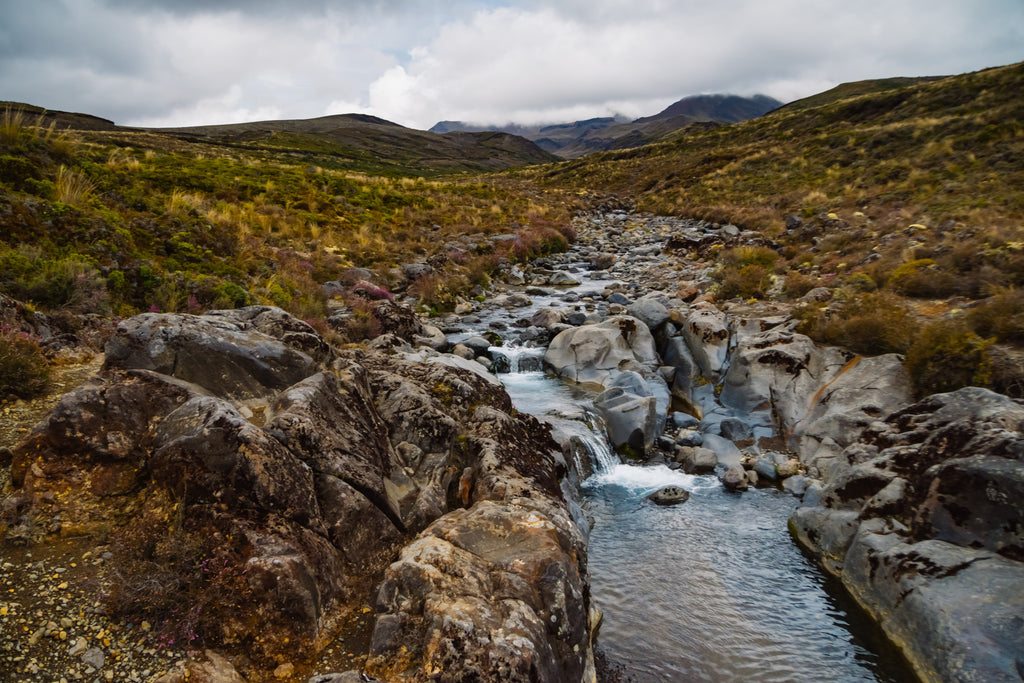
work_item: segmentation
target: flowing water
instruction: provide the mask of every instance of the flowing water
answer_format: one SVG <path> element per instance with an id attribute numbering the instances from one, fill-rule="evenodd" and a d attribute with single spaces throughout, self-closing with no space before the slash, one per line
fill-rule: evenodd
<path id="1" fill-rule="evenodd" d="M 597 644 L 613 668 L 631 681 L 913 681 L 865 618 L 847 610 L 847 600 L 789 538 L 786 521 L 798 503 L 793 496 L 774 489 L 753 489 L 741 494 L 726 492 L 714 475 L 694 476 L 667 467 L 623 464 L 610 450 L 592 406 L 593 394 L 537 370 L 520 372 L 519 367 L 535 368 L 544 348 L 503 347 L 492 349 L 510 360 L 510 371 L 499 375 L 517 408 L 551 423 L 557 440 L 577 439 L 588 462 L 578 462 L 587 478 L 582 487 L 586 512 L 594 521 L 588 542 L 593 601 L 605 615 Z M 692 494 L 683 505 L 660 507 L 645 499 L 648 494 L 666 485 L 682 486 Z M 538 307 L 552 302 L 535 297 L 532 309 L 516 311 L 515 317 L 527 317 Z"/>
<path id="2" fill-rule="evenodd" d="M 754 489 L 742 494 L 728 493 L 713 475 L 693 476 L 662 466 L 640 466 L 621 463 L 597 431 L 588 393 L 538 371 L 499 374 L 518 409 L 552 422 L 556 436 L 581 438 L 591 452 L 594 472 L 582 486 L 587 512 L 595 521 L 588 541 L 593 600 L 605 615 L 597 643 L 609 661 L 633 681 L 900 681 L 906 677 L 895 658 L 878 654 L 879 644 L 868 641 L 875 635 L 868 624 L 855 624 L 819 569 L 804 556 L 788 536 L 786 521 L 798 502 L 793 496 L 774 489 Z M 666 485 L 682 486 L 692 494 L 685 504 L 661 508 L 645 499 L 648 494 Z M 540 350 L 503 350 L 516 362 L 521 354 L 536 355 Z"/>

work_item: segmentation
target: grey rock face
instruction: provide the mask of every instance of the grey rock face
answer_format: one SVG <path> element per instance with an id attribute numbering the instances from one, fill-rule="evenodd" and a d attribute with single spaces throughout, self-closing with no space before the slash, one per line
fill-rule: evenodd
<path id="1" fill-rule="evenodd" d="M 607 385 L 618 372 L 629 369 L 654 371 L 660 365 L 651 334 L 647 327 L 640 321 L 627 316 L 619 316 L 598 324 L 572 328 L 559 333 L 552 341 L 544 356 L 545 365 L 551 368 L 558 375 L 579 383 Z"/>
<path id="2" fill-rule="evenodd" d="M 926 398 L 866 427 L 858 440 L 831 459 L 821 493 L 812 496 L 810 487 L 789 523 L 800 542 L 821 556 L 824 566 L 835 573 L 901 647 L 924 680 L 1010 680 L 1019 675 L 1019 655 L 1024 649 L 1024 555 L 1024 406 L 1019 402 L 983 389 L 970 388 Z"/>
<path id="3" fill-rule="evenodd" d="M 143 369 L 174 377 L 203 387 L 215 395 L 236 398 L 249 398 L 282 389 L 316 372 L 314 357 L 294 348 L 284 341 L 259 331 L 217 316 L 193 316 L 181 314 L 143 314 L 122 322 L 106 347 L 105 369 Z"/>

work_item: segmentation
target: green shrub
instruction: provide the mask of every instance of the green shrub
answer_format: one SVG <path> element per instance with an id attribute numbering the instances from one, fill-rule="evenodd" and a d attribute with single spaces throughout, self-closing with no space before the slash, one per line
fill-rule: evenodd
<path id="1" fill-rule="evenodd" d="M 722 300 L 737 297 L 746 298 L 763 298 L 771 286 L 771 271 L 763 265 L 751 264 L 739 268 L 727 267 L 720 269 L 714 276 L 721 284 L 716 296 Z"/>
<path id="2" fill-rule="evenodd" d="M 23 332 L 0 328 L 0 397 L 5 397 L 12 394 L 23 399 L 28 399 L 45 393 L 49 387 L 50 377 L 50 368 L 37 341 Z"/>
<path id="3" fill-rule="evenodd" d="M 965 386 L 987 386 L 991 380 L 992 365 L 988 350 L 993 341 L 982 338 L 962 325 L 948 321 L 939 321 L 924 327 L 907 353 L 906 364 L 919 396 L 952 391 Z"/>
<path id="4" fill-rule="evenodd" d="M 1010 343 L 1024 343 L 1024 290 L 1009 289 L 987 299 L 969 312 L 967 318 L 969 326 L 979 335 L 986 338 L 993 337 L 999 342 Z"/>
<path id="5" fill-rule="evenodd" d="M 811 305 L 798 308 L 793 313 L 801 321 L 797 329 L 817 341 L 844 347 L 862 355 L 877 355 L 887 353 L 906 353 L 913 343 L 918 324 L 907 308 L 895 297 L 881 293 L 867 294 L 847 302 L 838 309 L 821 310 Z"/>
<path id="6" fill-rule="evenodd" d="M 955 275 L 937 267 L 934 259 L 918 259 L 901 265 L 894 270 L 890 276 L 887 283 L 895 292 L 908 296 L 925 298 L 929 297 L 942 298 L 956 294 L 958 289 L 958 281 Z"/>
<path id="7" fill-rule="evenodd" d="M 783 292 L 789 299 L 797 299 L 804 295 L 811 290 L 821 285 L 820 279 L 816 277 L 804 274 L 798 271 L 793 270 L 786 273 L 783 288 Z"/>

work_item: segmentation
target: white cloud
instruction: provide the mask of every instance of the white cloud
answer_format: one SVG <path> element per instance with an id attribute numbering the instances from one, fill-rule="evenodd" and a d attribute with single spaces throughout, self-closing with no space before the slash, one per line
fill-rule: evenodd
<path id="1" fill-rule="evenodd" d="M 35 0 L 8 4 L 0 31 L 0 98 L 96 114 L 127 124 L 187 125 L 272 117 L 299 118 L 356 110 L 425 129 L 441 118 L 485 123 L 562 121 L 621 112 L 631 116 L 650 115 L 682 96 L 705 92 L 764 93 L 786 100 L 818 92 L 843 81 L 890 76 L 956 73 L 1024 59 L 1024 3 L 1015 0 L 863 0 L 857 3 L 822 0 L 633 0 L 629 4 L 616 0 L 310 0 L 286 6 L 272 1 L 192 0 Z"/>

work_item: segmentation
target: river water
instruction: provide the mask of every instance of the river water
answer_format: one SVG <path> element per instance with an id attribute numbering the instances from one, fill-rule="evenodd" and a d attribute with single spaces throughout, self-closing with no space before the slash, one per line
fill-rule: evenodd
<path id="1" fill-rule="evenodd" d="M 575 436 L 591 454 L 582 471 L 594 473 L 581 485 L 586 512 L 593 520 L 588 552 L 594 602 L 605 615 L 597 642 L 607 661 L 629 681 L 737 681 L 792 682 L 901 681 L 914 680 L 871 624 L 849 608 L 848 599 L 789 538 L 786 521 L 797 505 L 796 497 L 773 488 L 752 489 L 740 494 L 726 491 L 714 475 L 692 476 L 663 465 L 623 464 L 610 450 L 592 406 L 593 393 L 539 371 L 520 372 L 518 367 L 536 368 L 523 357 L 543 355 L 543 348 L 504 347 L 491 349 L 511 360 L 511 371 L 499 374 L 517 409 L 551 423 L 560 442 Z M 687 503 L 662 508 L 645 499 L 648 494 L 666 485 L 682 486 L 692 494 Z M 533 296 L 533 307 L 486 316 L 480 323 L 530 316 L 537 307 L 558 303 L 558 297 Z M 601 283 L 585 282 L 582 293 L 601 287 Z M 474 333 L 468 332 L 449 337 L 456 342 Z"/>
<path id="2" fill-rule="evenodd" d="M 634 681 L 907 681 L 893 657 L 880 655 L 869 624 L 855 624 L 819 569 L 799 551 L 788 535 L 786 521 L 798 502 L 793 496 L 770 487 L 738 494 L 727 492 L 714 475 L 694 476 L 662 466 L 625 465 L 612 456 L 602 438 L 579 419 L 590 408 L 588 395 L 541 372 L 499 374 L 518 409 L 553 423 L 556 434 L 580 436 L 593 448 L 595 473 L 584 482 L 585 509 L 594 520 L 588 547 L 593 599 L 605 615 L 597 643 L 608 659 Z M 646 500 L 646 495 L 668 484 L 688 489 L 692 497 L 682 505 L 663 507 Z"/>

